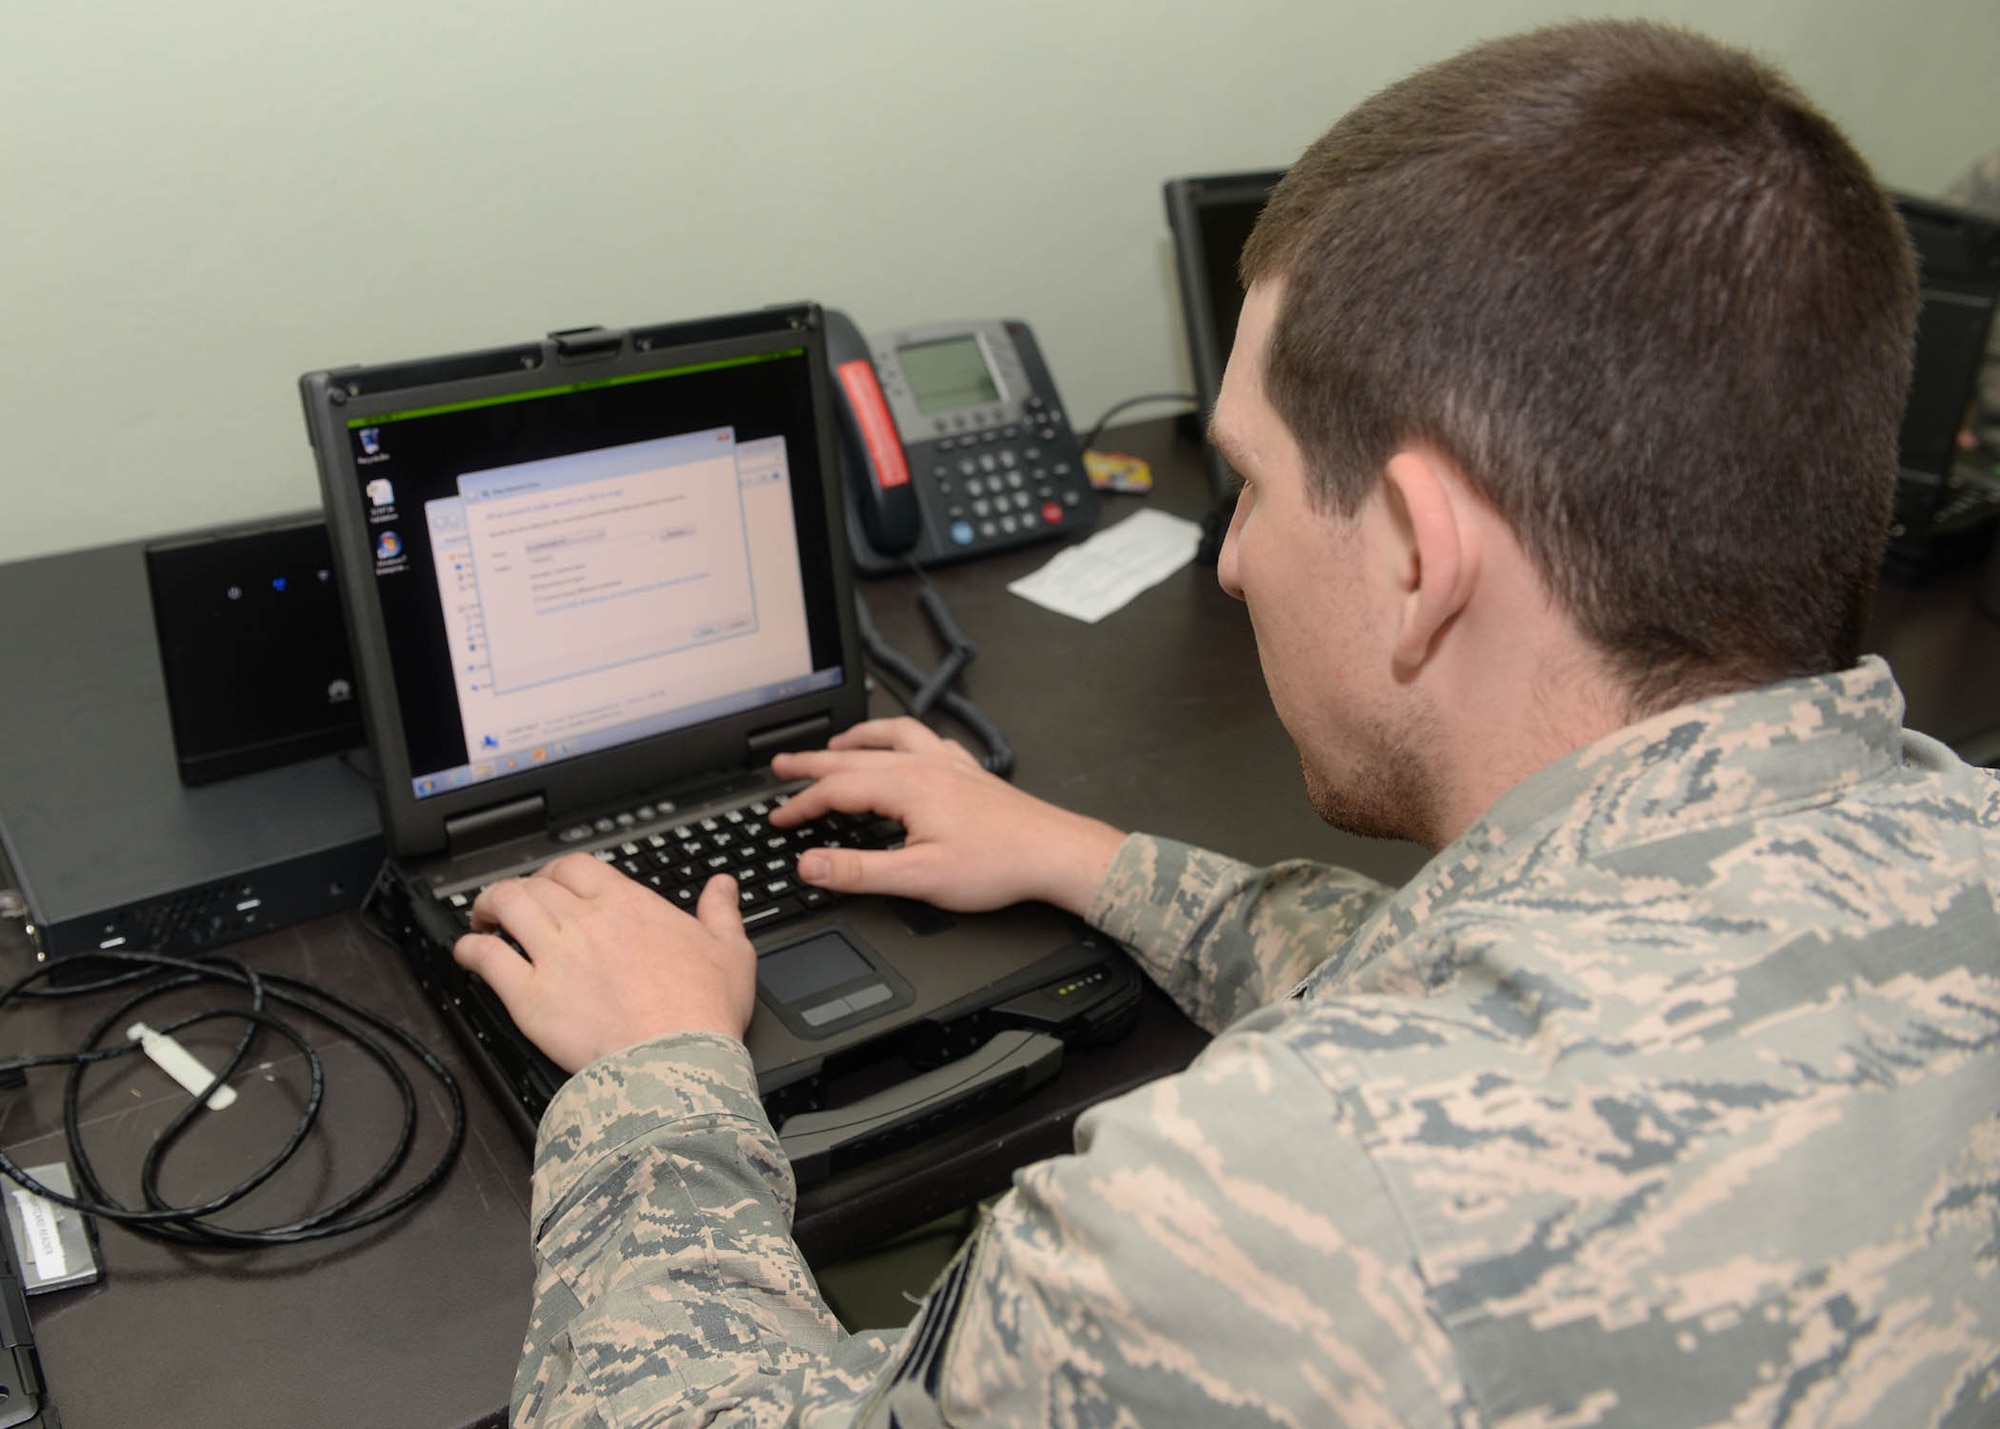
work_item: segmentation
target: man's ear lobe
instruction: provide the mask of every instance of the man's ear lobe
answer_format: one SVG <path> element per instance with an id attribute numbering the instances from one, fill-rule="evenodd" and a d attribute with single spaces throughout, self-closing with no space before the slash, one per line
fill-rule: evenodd
<path id="1" fill-rule="evenodd" d="M 1423 449 L 1401 449 L 1390 458 L 1384 472 L 1384 493 L 1395 514 L 1397 531 L 1405 546 L 1401 568 L 1405 572 L 1392 655 L 1398 674 L 1415 675 L 1434 654 L 1439 639 L 1468 602 L 1477 583 L 1481 553 L 1479 535 L 1462 504 L 1471 496 L 1462 479 L 1442 455 Z"/>

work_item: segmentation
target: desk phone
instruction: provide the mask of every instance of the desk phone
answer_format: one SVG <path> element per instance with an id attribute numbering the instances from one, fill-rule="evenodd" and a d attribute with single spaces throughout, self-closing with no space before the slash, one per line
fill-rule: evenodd
<path id="1" fill-rule="evenodd" d="M 971 558 L 1087 528 L 1096 520 L 1100 505 L 1085 472 L 1081 448 L 1032 334 L 1024 322 L 1008 319 L 940 324 L 864 336 L 842 312 L 825 312 L 829 361 L 839 407 L 850 539 L 857 568 L 870 575 L 901 571 L 907 556 L 926 566 Z"/>

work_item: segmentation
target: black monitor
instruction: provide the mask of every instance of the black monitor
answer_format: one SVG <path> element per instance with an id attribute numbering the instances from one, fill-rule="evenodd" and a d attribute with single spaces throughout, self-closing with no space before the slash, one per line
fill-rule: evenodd
<path id="1" fill-rule="evenodd" d="M 1958 555 L 1950 538 L 1961 531 L 1976 536 L 2000 516 L 2000 496 L 1991 483 L 1973 480 L 1978 463 L 1967 461 L 1959 441 L 1976 399 L 1989 331 L 2000 303 L 2000 223 L 1950 206 L 1899 194 L 1893 198 L 1919 259 L 1921 294 L 1911 385 L 1899 437 L 1901 471 L 1890 555 L 1890 573 L 1916 572 L 1950 563 Z"/>
<path id="2" fill-rule="evenodd" d="M 1894 200 L 1918 254 L 1921 278 L 1921 304 L 1912 385 L 1901 434 L 1902 466 L 1939 476 L 1948 475 L 1958 450 L 1958 436 L 1975 396 L 1988 335 L 2000 297 L 2000 224 L 1963 210 L 1901 195 Z"/>
<path id="3" fill-rule="evenodd" d="M 1215 405 L 1245 294 L 1238 278 L 1238 261 L 1243 245 L 1284 170 L 1259 171 L 1169 180 L 1163 190 L 1174 248 L 1193 379 L 1205 418 Z M 1228 500 L 1233 475 L 1219 454 L 1209 447 L 1206 453 L 1212 491 L 1218 505 Z"/>

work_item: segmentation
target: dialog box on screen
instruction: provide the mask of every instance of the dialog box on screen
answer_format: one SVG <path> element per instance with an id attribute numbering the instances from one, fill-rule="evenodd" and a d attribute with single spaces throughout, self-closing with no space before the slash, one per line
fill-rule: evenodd
<path id="1" fill-rule="evenodd" d="M 757 609 L 732 429 L 724 428 L 466 475 L 459 483 L 494 692 L 502 694 L 752 633 L 757 629 Z"/>

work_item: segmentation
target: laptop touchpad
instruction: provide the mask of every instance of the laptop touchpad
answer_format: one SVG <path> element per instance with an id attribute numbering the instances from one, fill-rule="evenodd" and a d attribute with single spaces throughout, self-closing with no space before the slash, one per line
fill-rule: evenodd
<path id="1" fill-rule="evenodd" d="M 881 959 L 841 928 L 824 929 L 798 941 L 765 952 L 759 955 L 757 979 L 762 999 L 796 1034 L 816 1039 L 914 1002 L 914 990 Z"/>

